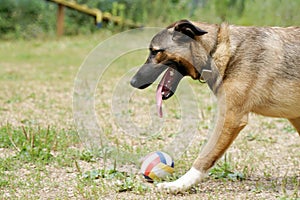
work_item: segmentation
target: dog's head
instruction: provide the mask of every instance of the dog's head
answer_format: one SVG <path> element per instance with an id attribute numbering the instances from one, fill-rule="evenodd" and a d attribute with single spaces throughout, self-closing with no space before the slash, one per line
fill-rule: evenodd
<path id="1" fill-rule="evenodd" d="M 198 60 L 203 60 L 203 58 L 199 58 L 198 52 L 203 48 L 200 41 L 202 35 L 206 34 L 207 32 L 201 29 L 188 20 L 181 20 L 169 26 L 154 36 L 149 46 L 150 54 L 144 65 L 140 68 L 131 81 L 131 85 L 136 88 L 143 89 L 152 84 L 163 71 L 166 71 L 157 89 L 156 95 L 158 104 L 161 108 L 161 101 L 170 98 L 174 93 L 181 79 L 185 76 L 189 76 L 195 79 L 199 79 L 200 77 L 201 66 L 195 66 L 199 64 Z"/>

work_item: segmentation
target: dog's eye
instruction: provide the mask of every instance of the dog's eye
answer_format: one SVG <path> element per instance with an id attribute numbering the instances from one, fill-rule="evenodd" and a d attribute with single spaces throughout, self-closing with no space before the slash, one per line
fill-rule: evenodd
<path id="1" fill-rule="evenodd" d="M 156 49 L 158 50 L 150 48 L 150 51 L 151 55 L 155 56 L 156 55 L 160 52 L 163 52 L 165 50 L 163 49 Z"/>

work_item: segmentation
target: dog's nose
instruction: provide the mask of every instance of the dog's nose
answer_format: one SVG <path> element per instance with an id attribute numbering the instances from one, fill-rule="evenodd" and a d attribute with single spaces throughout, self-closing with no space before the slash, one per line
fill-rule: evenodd
<path id="1" fill-rule="evenodd" d="M 131 86 L 136 87 L 134 88 L 138 88 L 137 85 L 137 79 L 134 77 L 133 77 L 130 82 Z"/>
<path id="2" fill-rule="evenodd" d="M 133 86 L 135 88 L 142 89 L 146 88 L 151 85 L 151 83 L 147 83 L 147 80 L 144 84 L 144 81 L 139 81 L 138 78 L 134 77 L 133 77 L 130 82 L 131 86 Z"/>

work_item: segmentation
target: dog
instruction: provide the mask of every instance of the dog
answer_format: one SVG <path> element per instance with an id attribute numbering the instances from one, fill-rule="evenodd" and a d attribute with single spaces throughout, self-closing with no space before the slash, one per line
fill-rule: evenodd
<path id="1" fill-rule="evenodd" d="M 212 133 L 209 137 L 207 142 L 188 172 L 178 179 L 172 182 L 164 182 L 157 185 L 161 189 L 166 189 L 171 192 L 183 191 L 188 189 L 203 180 L 209 170 L 224 153 L 247 123 L 249 112 L 271 117 L 287 118 L 300 135 L 300 27 L 251 27 L 231 25 L 224 23 L 218 25 L 181 20 L 172 24 L 154 36 L 149 46 L 150 54 L 146 62 L 131 79 L 131 85 L 136 88 L 143 89 L 152 84 L 162 72 L 166 71 L 158 86 L 156 93 L 158 112 L 162 117 L 162 100 L 166 100 L 174 94 L 178 84 L 183 77 L 188 76 L 195 80 L 206 82 L 216 97 L 218 106 L 217 121 Z"/>

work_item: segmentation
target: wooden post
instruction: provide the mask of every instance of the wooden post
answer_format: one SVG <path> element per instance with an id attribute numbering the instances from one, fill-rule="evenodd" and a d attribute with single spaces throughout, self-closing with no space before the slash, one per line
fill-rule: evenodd
<path id="1" fill-rule="evenodd" d="M 59 37 L 63 35 L 64 31 L 64 6 L 62 4 L 58 4 L 57 20 L 57 36 Z"/>

